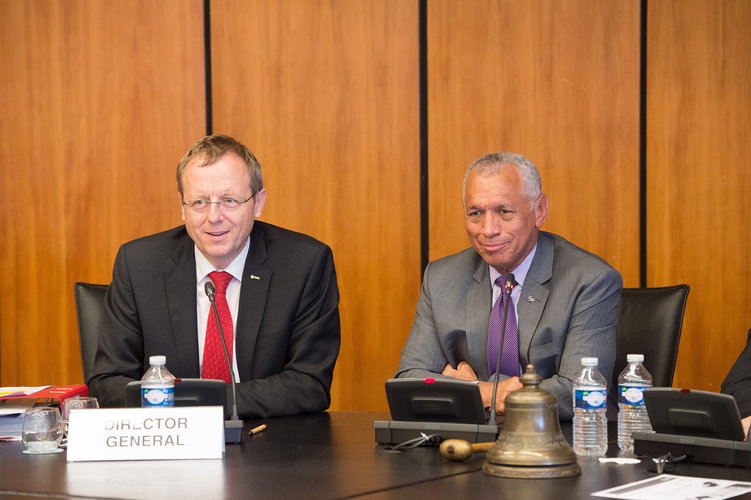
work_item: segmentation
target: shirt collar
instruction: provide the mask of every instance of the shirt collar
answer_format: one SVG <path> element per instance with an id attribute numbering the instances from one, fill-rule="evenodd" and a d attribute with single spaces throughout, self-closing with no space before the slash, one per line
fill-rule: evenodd
<path id="1" fill-rule="evenodd" d="M 241 282 L 244 267 L 250 248 L 250 238 L 248 237 L 245 245 L 240 253 L 226 268 L 219 270 L 230 273 L 234 278 Z M 198 284 L 207 277 L 212 272 L 217 270 L 200 251 L 194 243 L 194 249 L 196 264 L 196 280 Z"/>
<path id="2" fill-rule="evenodd" d="M 519 289 L 523 288 L 524 281 L 529 270 L 536 251 L 537 245 L 536 243 L 532 250 L 519 266 L 512 271 Z M 492 287 L 496 279 L 502 275 L 493 267 L 489 265 L 490 279 L 491 287 Z"/>

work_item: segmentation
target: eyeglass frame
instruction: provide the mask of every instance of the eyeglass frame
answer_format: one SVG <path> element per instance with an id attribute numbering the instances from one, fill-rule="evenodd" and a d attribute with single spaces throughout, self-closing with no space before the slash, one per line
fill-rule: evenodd
<path id="1" fill-rule="evenodd" d="M 232 198 L 224 198 L 218 201 L 212 201 L 203 199 L 189 200 L 187 202 L 183 200 L 182 205 L 197 212 L 209 211 L 210 205 L 217 204 L 220 208 L 228 210 L 235 210 L 255 197 L 259 193 L 257 191 L 244 201 L 243 201 Z M 231 208 L 223 203 L 228 200 L 231 200 L 239 204 Z M 197 208 L 194 204 L 198 202 L 203 202 L 205 205 L 205 209 L 203 205 Z"/>

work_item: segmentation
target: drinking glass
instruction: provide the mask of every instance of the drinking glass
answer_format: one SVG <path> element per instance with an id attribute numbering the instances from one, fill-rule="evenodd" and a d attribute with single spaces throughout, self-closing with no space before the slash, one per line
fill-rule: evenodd
<path id="1" fill-rule="evenodd" d="M 71 410 L 80 409 L 86 409 L 99 408 L 97 397 L 83 397 L 77 396 L 64 399 L 62 402 L 62 406 L 63 410 L 62 414 L 63 428 L 65 436 L 67 437 L 69 419 Z"/>
<path id="2" fill-rule="evenodd" d="M 63 427 L 60 413 L 57 408 L 47 407 L 36 407 L 26 410 L 24 413 L 22 427 L 22 441 L 27 448 L 24 453 L 36 454 L 53 453 L 61 450 L 59 447 L 63 434 Z"/>
<path id="3" fill-rule="evenodd" d="M 98 400 L 94 397 L 71 397 L 63 400 L 63 412 L 62 417 L 64 422 L 69 421 L 69 412 L 74 409 L 78 409 L 99 408 Z"/>

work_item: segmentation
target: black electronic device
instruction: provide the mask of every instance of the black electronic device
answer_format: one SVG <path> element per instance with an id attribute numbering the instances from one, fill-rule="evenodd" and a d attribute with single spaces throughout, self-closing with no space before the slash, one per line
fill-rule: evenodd
<path id="1" fill-rule="evenodd" d="M 376 442 L 380 444 L 398 444 L 424 436 L 437 436 L 437 439 L 429 440 L 424 444 L 437 443 L 446 439 L 463 439 L 472 443 L 493 441 L 497 438 L 498 426 L 494 423 L 486 423 L 486 415 L 477 383 L 452 379 L 405 379 L 390 379 L 386 383 L 386 392 L 393 421 L 373 421 Z"/>
<path id="2" fill-rule="evenodd" d="M 645 389 L 644 394 L 645 403 L 653 430 L 657 433 L 730 440 L 737 441 L 743 441 L 745 437 L 740 415 L 735 399 L 731 396 L 724 394 L 705 391 L 673 388 L 656 387 Z"/>
<path id="3" fill-rule="evenodd" d="M 439 379 L 429 378 L 423 379 L 406 378 L 388 380 L 385 385 L 388 402 L 393 420 L 407 421 L 447 422 L 473 424 L 483 424 L 487 421 L 478 384 L 473 382 L 451 379 Z"/>
<path id="4" fill-rule="evenodd" d="M 495 441 L 498 434 L 498 426 L 488 424 L 474 424 L 442 422 L 418 422 L 389 420 L 385 421 L 374 420 L 373 425 L 376 443 L 383 445 L 392 445 L 404 443 L 422 436 L 436 436 L 440 438 L 425 440 L 424 445 L 435 445 L 447 439 L 461 439 L 473 443 L 478 443 Z"/>
<path id="5" fill-rule="evenodd" d="M 645 389 L 644 394 L 645 403 L 654 433 L 634 432 L 634 452 L 638 455 L 645 455 L 655 457 L 671 454 L 674 458 L 684 454 L 689 461 L 738 466 L 751 467 L 751 442 L 744 442 L 744 433 L 739 412 L 734 398 L 725 394 L 696 390 L 657 387 Z"/>
<path id="6" fill-rule="evenodd" d="M 227 404 L 227 387 L 225 382 L 220 380 L 202 379 L 175 379 L 174 396 L 175 406 L 179 407 L 192 406 L 222 406 L 224 410 L 225 419 L 230 416 L 230 411 Z M 141 407 L 141 383 L 139 380 L 128 383 L 126 390 L 126 406 L 131 407 Z"/>
<path id="7" fill-rule="evenodd" d="M 686 456 L 687 461 L 722 465 L 739 466 L 747 468 L 751 467 L 751 442 L 708 438 L 686 435 L 634 432 L 634 453 L 638 456 L 649 456 L 654 458 L 663 456 L 669 453 L 673 457 Z"/>
<path id="8" fill-rule="evenodd" d="M 242 420 L 232 420 L 230 408 L 227 399 L 227 385 L 223 380 L 205 379 L 180 379 L 176 378 L 174 388 L 174 402 L 176 407 L 201 406 L 222 406 L 224 410 L 225 443 L 241 443 Z M 126 407 L 141 407 L 141 381 L 134 381 L 127 384 L 126 389 Z"/>

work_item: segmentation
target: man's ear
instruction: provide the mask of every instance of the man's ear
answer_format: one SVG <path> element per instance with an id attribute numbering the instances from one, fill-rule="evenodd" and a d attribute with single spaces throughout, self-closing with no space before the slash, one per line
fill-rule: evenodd
<path id="1" fill-rule="evenodd" d="M 254 218 L 258 218 L 261 216 L 265 203 L 266 193 L 265 189 L 261 189 L 261 190 L 257 192 L 254 198 Z"/>
<path id="2" fill-rule="evenodd" d="M 534 212 L 535 210 L 535 224 L 538 229 L 540 229 L 546 220 L 548 215 L 549 201 L 546 195 L 543 192 L 538 198 L 535 203 Z"/>
<path id="3" fill-rule="evenodd" d="M 178 201 L 180 205 L 181 211 L 181 216 L 184 223 L 186 219 L 185 208 L 186 208 L 184 204 L 183 203 L 183 199 L 182 195 L 179 191 L 177 194 L 178 198 Z"/>

